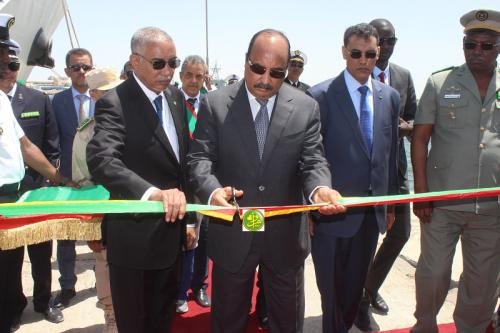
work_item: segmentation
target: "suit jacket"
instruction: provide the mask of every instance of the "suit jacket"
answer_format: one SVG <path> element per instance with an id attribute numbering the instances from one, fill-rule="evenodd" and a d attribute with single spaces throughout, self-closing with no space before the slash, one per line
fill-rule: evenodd
<path id="1" fill-rule="evenodd" d="M 323 141 L 333 180 L 332 187 L 339 191 L 343 196 L 360 196 L 398 194 L 397 163 L 399 108 L 399 94 L 392 88 L 372 79 L 374 108 L 373 113 L 373 144 L 371 157 L 369 154 L 361 132 L 357 115 L 345 82 L 344 73 L 335 78 L 325 81 L 311 88 L 309 92 L 318 102 L 320 106 Z M 334 236 L 345 237 L 351 237 L 358 231 L 364 218 L 366 209 L 362 208 L 351 208 L 344 214 L 321 217 L 315 229 L 315 233 L 321 233 Z M 375 211 L 378 227 L 381 233 L 385 232 L 386 224 L 386 206 L 376 206 Z"/>
<path id="2" fill-rule="evenodd" d="M 176 188 L 186 192 L 186 180 L 184 174 L 185 157 L 188 149 L 189 136 L 186 115 L 185 103 L 182 93 L 176 88 L 170 85 L 164 92 L 174 121 L 179 143 L 179 153 L 180 161 L 177 160 L 164 130 L 157 117 L 155 109 L 134 78 L 130 78 L 101 98 L 96 104 L 94 136 L 87 146 L 87 159 L 89 170 L 96 183 L 101 184 L 110 192 L 111 199 L 128 199 L 139 200 L 149 188 L 169 189 Z M 164 214 L 110 214 L 105 216 L 103 227 L 103 238 L 107 245 L 108 261 L 116 265 L 138 269 L 163 269 L 171 266 L 177 259 L 185 232 L 184 220 L 169 224 L 164 221 Z"/>
<path id="3" fill-rule="evenodd" d="M 417 106 L 416 96 L 414 86 L 410 72 L 406 69 L 391 62 L 389 67 L 390 77 L 389 85 L 399 92 L 400 96 L 400 105 L 399 116 L 406 121 L 410 121 L 414 120 Z M 399 161 L 398 163 L 400 192 L 404 193 L 408 193 L 409 190 L 407 176 L 407 161 L 404 143 L 404 138 L 400 138 L 399 143 Z"/>
<path id="4" fill-rule="evenodd" d="M 54 165 L 60 157 L 58 129 L 51 103 L 49 97 L 38 91 L 18 84 L 12 100 L 12 108 L 16 118 L 26 135 L 44 154 L 49 161 Z M 22 192 L 42 187 L 43 183 L 44 177 L 30 167 L 28 167 L 22 182 Z"/>
<path id="5" fill-rule="evenodd" d="M 72 171 L 72 151 L 73 141 L 78 125 L 78 117 L 76 112 L 71 87 L 54 95 L 52 101 L 52 105 L 55 113 L 59 134 L 61 153 L 61 162 L 60 169 L 63 175 L 71 179 L 72 179 L 71 169 Z M 94 109 L 94 101 L 91 99 L 90 106 L 90 110 Z"/>
<path id="6" fill-rule="evenodd" d="M 320 131 L 320 117 L 317 103 L 307 95 L 286 84 L 282 85 L 277 95 L 266 139 L 262 160 L 259 159 L 255 127 L 244 81 L 207 94 L 208 98 L 202 102 L 191 148 L 188 156 L 189 180 L 202 202 L 208 202 L 209 197 L 215 189 L 226 186 L 233 186 L 244 191 L 243 197 L 238 200 L 240 206 L 260 206 L 301 204 L 318 185 L 328 186 L 332 183 L 321 142 Z M 263 256 L 271 262 L 276 270 L 282 271 L 302 264 L 310 249 L 308 226 L 305 215 L 301 213 L 267 218 L 265 223 Z M 209 225 L 208 252 L 213 261 L 228 271 L 236 272 L 241 268 L 250 248 L 255 233 L 242 231 L 241 221 L 236 216 L 232 224 L 212 218 Z"/>

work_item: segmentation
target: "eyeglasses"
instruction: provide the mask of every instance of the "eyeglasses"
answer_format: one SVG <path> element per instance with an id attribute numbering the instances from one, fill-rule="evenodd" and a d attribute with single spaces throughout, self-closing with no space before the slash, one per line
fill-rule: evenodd
<path id="1" fill-rule="evenodd" d="M 385 43 L 390 46 L 394 46 L 398 40 L 397 37 L 392 37 L 384 38 L 384 37 L 379 39 L 379 44 L 377 45 L 381 46 Z"/>
<path id="2" fill-rule="evenodd" d="M 162 70 L 168 63 L 168 65 L 171 69 L 175 69 L 179 67 L 181 62 L 179 58 L 175 57 L 172 58 L 168 60 L 161 59 L 155 58 L 150 60 L 146 58 L 142 55 L 138 53 L 132 53 L 142 58 L 148 62 L 152 65 L 153 69 L 158 70 Z"/>
<path id="3" fill-rule="evenodd" d="M 79 72 L 83 69 L 84 72 L 87 72 L 93 69 L 94 67 L 90 65 L 80 64 L 73 64 L 75 65 L 70 65 L 68 68 L 73 72 Z"/>
<path id="4" fill-rule="evenodd" d="M 463 44 L 464 48 L 468 50 L 472 50 L 476 48 L 479 45 L 482 50 L 487 51 L 491 50 L 499 44 L 494 44 L 490 42 L 483 42 L 479 43 L 472 41 L 465 41 Z"/>
<path id="5" fill-rule="evenodd" d="M 20 63 L 18 62 L 9 62 L 8 67 L 9 70 L 13 72 L 15 72 L 19 70 L 20 68 Z"/>
<path id="6" fill-rule="evenodd" d="M 304 67 L 304 63 L 297 61 L 291 61 L 290 64 L 291 67 L 303 68 Z"/>
<path id="7" fill-rule="evenodd" d="M 348 52 L 353 59 L 358 59 L 362 57 L 363 53 L 363 52 L 357 49 L 353 49 L 351 50 L 347 49 Z M 372 59 L 376 58 L 377 54 L 376 50 L 372 50 L 374 49 L 366 51 L 365 52 L 364 54 L 367 59 Z"/>
<path id="8" fill-rule="evenodd" d="M 263 75 L 268 69 L 268 68 L 265 67 L 259 64 L 254 64 L 249 58 L 247 61 L 252 72 L 259 75 Z M 269 69 L 269 71 L 269 75 L 273 78 L 277 79 L 281 79 L 285 78 L 286 74 L 286 70 L 280 69 Z"/>

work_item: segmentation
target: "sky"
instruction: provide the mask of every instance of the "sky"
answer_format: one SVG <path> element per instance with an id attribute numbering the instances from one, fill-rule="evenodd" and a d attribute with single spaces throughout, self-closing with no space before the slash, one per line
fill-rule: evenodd
<path id="1" fill-rule="evenodd" d="M 418 97 L 422 93 L 426 80 L 432 72 L 446 67 L 461 65 L 464 61 L 462 47 L 463 29 L 459 22 L 461 16 L 473 9 L 486 8 L 500 10 L 497 1 L 474 0 L 438 1 L 427 0 L 415 1 L 388 0 L 379 2 L 362 0 L 354 1 L 319 0 L 299 1 L 287 0 L 252 0 L 248 1 L 208 0 L 209 67 L 217 64 L 222 79 L 231 74 L 236 74 L 241 77 L 243 73 L 245 53 L 252 35 L 261 29 L 272 28 L 283 31 L 289 38 L 292 50 L 300 49 L 308 56 L 308 62 L 301 77 L 301 81 L 313 85 L 339 74 L 346 65 L 341 53 L 343 35 L 346 28 L 357 23 L 368 22 L 375 18 L 386 18 L 394 24 L 398 41 L 391 61 L 409 69 L 413 77 Z M 156 26 L 167 32 L 175 42 L 178 56 L 182 59 L 191 54 L 206 55 L 205 32 L 205 0 L 145 0 L 139 1 L 67 0 L 80 45 L 92 52 L 95 67 L 111 66 L 120 71 L 130 52 L 130 38 L 137 29 L 147 26 Z M 52 53 L 56 64 L 55 71 L 64 76 L 65 56 L 71 46 L 64 18 L 52 37 L 53 47 Z M 53 74 L 49 69 L 35 68 L 30 76 L 29 80 L 44 79 Z M 178 72 L 174 79 L 178 81 Z"/>

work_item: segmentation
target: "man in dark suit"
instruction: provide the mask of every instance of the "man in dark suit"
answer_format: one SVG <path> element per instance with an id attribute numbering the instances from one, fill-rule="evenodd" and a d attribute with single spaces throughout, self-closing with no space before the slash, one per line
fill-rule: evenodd
<path id="1" fill-rule="evenodd" d="M 284 81 L 285 83 L 289 84 L 298 89 L 305 92 L 311 87 L 303 82 L 299 81 L 299 79 L 303 72 L 305 65 L 307 61 L 307 58 L 305 54 L 299 50 L 296 50 L 292 52 L 288 67 L 288 71 L 287 76 Z"/>
<path id="2" fill-rule="evenodd" d="M 119 332 L 143 333 L 148 332 L 169 332 L 174 313 L 180 277 L 181 247 L 186 235 L 186 228 L 184 220 L 186 200 L 185 191 L 185 161 L 189 140 L 185 101 L 181 92 L 170 84 L 175 70 L 180 64 L 174 43 L 170 36 L 158 28 L 150 27 L 140 29 L 132 36 L 130 61 L 134 72 L 133 76 L 101 98 L 96 105 L 94 138 L 87 145 L 87 159 L 89 170 L 94 180 L 109 190 L 112 199 L 126 199 L 163 201 L 166 214 L 147 214 L 107 215 L 103 222 L 103 242 L 107 245 L 111 290 L 117 325 Z M 194 233 L 188 235 L 188 242 L 194 241 Z"/>
<path id="3" fill-rule="evenodd" d="M 49 97 L 38 91 L 16 83 L 20 67 L 19 55 L 20 47 L 9 49 L 10 57 L 9 69 L 0 80 L 0 87 L 7 95 L 11 102 L 14 115 L 25 134 L 43 153 L 54 166 L 60 157 L 58 131 Z M 51 295 L 51 267 L 52 241 L 27 246 L 28 252 L 32 266 L 32 276 L 34 281 L 33 298 L 34 310 L 43 314 L 48 321 L 56 323 L 63 321 L 64 317 L 60 310 L 49 306 Z M 20 193 L 39 188 L 45 185 L 45 178 L 29 166 L 25 172 L 25 176 L 21 182 Z M 18 292 L 19 296 L 19 308 L 24 308 L 27 302 L 20 283 Z"/>
<path id="4" fill-rule="evenodd" d="M 389 61 L 397 41 L 393 25 L 387 19 L 375 19 L 369 23 L 375 27 L 379 35 L 380 54 L 373 71 L 373 78 L 392 87 L 400 93 L 399 129 L 398 172 L 399 194 L 409 194 L 409 188 L 407 176 L 407 161 L 404 143 L 404 137 L 410 137 L 413 128 L 412 124 L 417 107 L 415 91 L 411 75 L 408 70 Z M 375 256 L 369 271 L 365 285 L 365 290 L 356 321 L 356 326 L 365 331 L 371 331 L 370 320 L 368 312 L 370 304 L 379 312 L 385 313 L 389 312 L 389 307 L 378 292 L 400 252 L 410 236 L 411 225 L 410 204 L 404 203 L 395 205 L 395 220 L 393 226 L 387 229 L 387 233 Z"/>
<path id="5" fill-rule="evenodd" d="M 190 182 L 201 200 L 210 204 L 228 206 L 233 193 L 238 199 L 240 206 L 258 207 L 262 206 L 300 204 L 305 196 L 312 202 L 332 202 L 320 211 L 329 214 L 344 211 L 344 207 L 336 204 L 338 193 L 330 188 L 331 178 L 321 142 L 318 104 L 306 95 L 283 83 L 289 58 L 289 43 L 284 33 L 267 28 L 253 36 L 246 55 L 244 80 L 210 93 L 201 106 L 188 161 Z M 259 266 L 264 278 L 270 328 L 273 332 L 302 332 L 304 311 L 303 275 L 304 260 L 309 252 L 310 244 L 306 214 L 297 213 L 289 215 L 266 218 L 264 232 L 243 232 L 241 220 L 236 215 L 231 224 L 211 218 L 209 226 L 208 253 L 214 264 L 212 275 L 212 329 L 213 333 L 226 332 L 245 332 L 252 292 L 255 269 Z"/>
<path id="6" fill-rule="evenodd" d="M 394 194 L 398 193 L 397 178 L 397 156 L 399 105 L 399 95 L 394 89 L 373 80 L 370 76 L 379 53 L 377 31 L 370 25 L 363 23 L 348 28 L 344 35 L 343 57 L 346 61 L 346 69 L 337 77 L 321 83 L 311 88 L 309 92 L 318 102 L 320 106 L 323 141 L 333 177 L 333 187 L 338 188 L 345 196 L 361 196 Z M 312 255 L 314 262 L 318 287 L 322 297 L 323 323 L 323 332 L 345 333 L 353 324 L 361 298 L 368 268 L 377 244 L 378 234 L 386 231 L 386 211 L 388 220 L 393 220 L 393 214 L 384 206 L 350 209 L 346 214 L 320 218 L 314 225 L 314 234 L 312 240 Z"/>
<path id="7" fill-rule="evenodd" d="M 71 88 L 54 95 L 52 102 L 57 123 L 59 134 L 61 153 L 61 159 L 60 168 L 63 175 L 72 180 L 71 170 L 72 152 L 73 140 L 79 123 L 83 120 L 93 116 L 94 110 L 94 103 L 89 95 L 85 74 L 93 68 L 92 56 L 88 50 L 81 48 L 76 48 L 69 51 L 66 56 L 66 64 L 65 73 L 71 80 L 72 84 Z M 57 248 L 57 257 L 60 275 L 59 281 L 61 288 L 61 292 L 54 298 L 54 306 L 62 308 L 69 306 L 71 299 L 76 295 L 75 286 L 77 279 L 75 272 L 76 253 L 74 240 L 59 240 Z"/>

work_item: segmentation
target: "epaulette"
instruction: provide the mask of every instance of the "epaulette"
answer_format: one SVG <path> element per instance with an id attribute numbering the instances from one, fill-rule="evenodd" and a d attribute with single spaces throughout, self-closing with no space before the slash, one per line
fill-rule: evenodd
<path id="1" fill-rule="evenodd" d="M 450 70 L 453 70 L 459 67 L 457 66 L 451 66 L 446 68 L 433 72 L 432 75 L 442 72 Z"/>
<path id="2" fill-rule="evenodd" d="M 77 129 L 78 132 L 82 131 L 82 130 L 94 121 L 94 119 L 92 118 L 87 118 L 82 121 Z"/>

